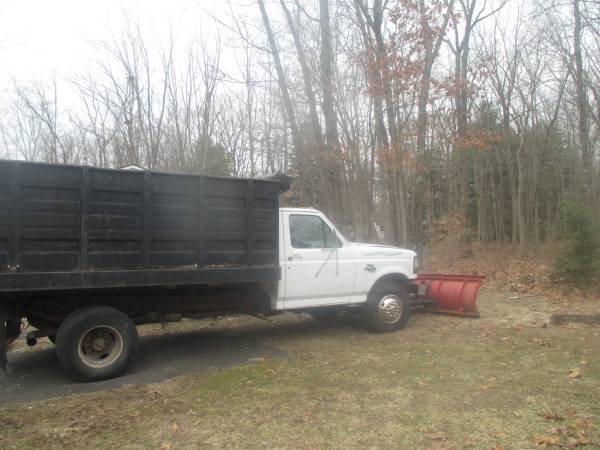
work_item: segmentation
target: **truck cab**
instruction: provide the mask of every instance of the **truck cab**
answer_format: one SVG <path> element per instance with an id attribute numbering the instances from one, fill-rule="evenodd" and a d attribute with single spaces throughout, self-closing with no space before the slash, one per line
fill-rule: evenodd
<path id="1" fill-rule="evenodd" d="M 402 287 L 417 276 L 417 260 L 415 251 L 389 246 L 348 242 L 331 221 L 320 211 L 309 208 L 281 208 L 279 214 L 279 256 L 281 271 L 281 280 L 278 284 L 276 300 L 274 306 L 274 310 L 297 310 L 328 307 L 348 307 L 366 304 L 371 296 L 381 300 L 385 294 L 389 294 L 387 300 L 380 306 L 394 309 L 399 315 L 391 318 L 400 321 L 401 313 L 408 315 L 408 311 L 402 312 L 402 297 L 406 297 Z"/>

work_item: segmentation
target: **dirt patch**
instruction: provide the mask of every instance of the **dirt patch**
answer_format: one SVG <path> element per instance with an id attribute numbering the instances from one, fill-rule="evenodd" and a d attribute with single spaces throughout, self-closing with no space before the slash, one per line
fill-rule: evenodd
<path id="1" fill-rule="evenodd" d="M 543 299 L 514 294 L 500 295 L 483 292 L 480 300 L 481 320 L 428 314 L 415 314 L 407 328 L 394 334 L 367 334 L 358 318 L 344 317 L 327 324 L 303 316 L 283 315 L 270 322 L 242 319 L 209 323 L 187 322 L 180 326 L 207 328 L 218 335 L 237 335 L 285 350 L 288 358 L 255 357 L 248 365 L 184 376 L 157 383 L 132 385 L 110 390 L 0 408 L 0 448 L 44 447 L 109 448 L 263 448 L 267 447 L 296 448 L 316 447 L 335 448 L 377 447 L 382 448 L 500 448 L 505 449 L 593 447 L 599 445 L 600 358 L 597 350 L 600 339 L 599 328 L 554 326 L 548 322 L 553 306 Z"/>

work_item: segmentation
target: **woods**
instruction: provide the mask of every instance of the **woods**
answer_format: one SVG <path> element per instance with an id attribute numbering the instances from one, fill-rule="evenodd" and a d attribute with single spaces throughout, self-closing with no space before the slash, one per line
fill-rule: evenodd
<path id="1" fill-rule="evenodd" d="M 243 8 L 232 4 L 229 17 L 212 17 L 220 34 L 183 42 L 174 35 L 166 42 L 150 38 L 133 21 L 113 41 L 90 43 L 93 62 L 86 73 L 75 73 L 67 79 L 45 79 L 32 83 L 16 79 L 0 105 L 0 155 L 7 158 L 118 167 L 134 164 L 156 170 L 258 177 L 280 172 L 295 176 L 293 190 L 283 201 L 293 206 L 315 206 L 333 218 L 353 240 L 375 240 L 383 227 L 386 242 L 414 247 L 446 233 L 459 235 L 465 252 L 472 240 L 530 245 L 558 239 L 566 225 L 561 212 L 565 204 L 579 202 L 590 211 L 596 227 L 600 222 L 600 192 L 598 154 L 600 138 L 600 3 L 594 0 L 545 1 L 506 0 L 259 0 Z"/>

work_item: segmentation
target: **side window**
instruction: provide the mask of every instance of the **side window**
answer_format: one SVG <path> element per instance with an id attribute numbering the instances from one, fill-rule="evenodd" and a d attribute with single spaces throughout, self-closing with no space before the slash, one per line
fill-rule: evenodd
<path id="1" fill-rule="evenodd" d="M 326 233 L 329 229 L 323 221 L 319 217 L 310 215 L 291 215 L 289 219 L 290 227 L 290 235 L 292 247 L 299 249 L 324 248 L 327 246 L 327 238 Z"/>

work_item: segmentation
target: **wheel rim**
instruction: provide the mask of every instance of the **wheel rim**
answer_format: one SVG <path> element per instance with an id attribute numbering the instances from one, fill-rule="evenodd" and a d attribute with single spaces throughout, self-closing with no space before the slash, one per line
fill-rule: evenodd
<path id="1" fill-rule="evenodd" d="M 398 296 L 394 295 L 386 295 L 380 300 L 378 310 L 378 315 L 381 321 L 387 324 L 393 324 L 399 321 L 403 311 L 403 306 L 401 301 Z"/>
<path id="2" fill-rule="evenodd" d="M 103 368 L 111 365 L 120 357 L 123 351 L 123 338 L 120 332 L 114 328 L 109 326 L 97 326 L 86 331 L 82 336 L 78 344 L 78 348 L 79 356 L 82 362 L 92 368 Z"/>

